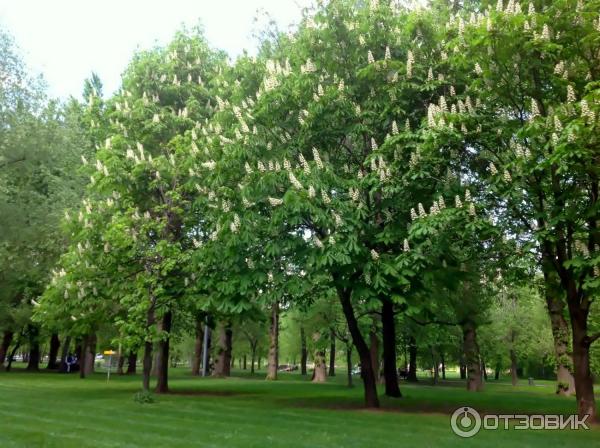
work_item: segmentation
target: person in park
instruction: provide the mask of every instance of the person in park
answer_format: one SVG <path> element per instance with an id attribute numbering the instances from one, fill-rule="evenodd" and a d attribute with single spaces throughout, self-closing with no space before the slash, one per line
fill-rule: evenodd
<path id="1" fill-rule="evenodd" d="M 67 368 L 66 372 L 69 373 L 71 373 L 71 366 L 75 365 L 76 363 L 76 359 L 73 354 L 69 354 L 67 357 L 66 362 Z"/>

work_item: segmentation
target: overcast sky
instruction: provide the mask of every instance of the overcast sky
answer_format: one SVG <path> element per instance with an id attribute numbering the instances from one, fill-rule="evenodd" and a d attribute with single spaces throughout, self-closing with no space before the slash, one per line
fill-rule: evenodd
<path id="1" fill-rule="evenodd" d="M 211 46 L 226 50 L 233 58 L 244 49 L 255 50 L 256 42 L 252 37 L 252 31 L 258 27 L 254 22 L 258 10 L 266 10 L 284 30 L 291 23 L 299 21 L 301 8 L 310 4 L 311 0 L 102 0 L 98 1 L 82 0 L 0 0 L 0 26 L 7 28 L 14 37 L 29 68 L 35 73 L 42 73 L 48 83 L 50 95 L 57 97 L 80 96 L 84 80 L 93 71 L 98 73 L 105 86 L 105 94 L 109 94 L 118 88 L 121 74 L 137 47 L 146 48 L 156 43 L 166 43 L 182 24 L 192 25 L 201 20 Z"/>

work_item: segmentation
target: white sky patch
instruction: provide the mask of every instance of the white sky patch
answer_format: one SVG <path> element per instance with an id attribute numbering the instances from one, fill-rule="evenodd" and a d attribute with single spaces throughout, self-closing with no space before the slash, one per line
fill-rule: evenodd
<path id="1" fill-rule="evenodd" d="M 137 48 L 147 48 L 168 42 L 182 24 L 190 26 L 201 22 L 211 46 L 227 51 L 232 58 L 240 54 L 244 48 L 254 53 L 257 43 L 252 37 L 253 30 L 264 28 L 265 18 L 256 23 L 257 11 L 267 11 L 283 31 L 289 24 L 298 22 L 301 17 L 301 8 L 311 4 L 310 0 L 141 0 L 104 0 L 100 2 L 85 0 L 0 0 L 0 25 L 12 34 L 29 68 L 35 73 L 42 73 L 48 85 L 50 96 L 65 98 L 70 95 L 80 98 L 84 80 L 94 71 L 99 75 L 104 85 L 104 94 L 108 95 L 117 89 L 120 83 L 120 76 Z"/>

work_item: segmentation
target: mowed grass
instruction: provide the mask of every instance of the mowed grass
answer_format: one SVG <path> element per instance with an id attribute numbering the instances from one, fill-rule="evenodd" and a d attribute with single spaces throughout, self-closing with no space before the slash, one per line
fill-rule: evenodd
<path id="1" fill-rule="evenodd" d="M 403 399 L 382 399 L 382 410 L 362 410 L 362 386 L 349 389 L 344 385 L 345 375 L 341 373 L 326 384 L 315 384 L 295 373 L 283 374 L 277 382 L 266 382 L 262 373 L 252 377 L 236 370 L 234 377 L 226 379 L 192 378 L 187 369 L 172 369 L 170 378 L 171 394 L 155 396 L 156 403 L 139 405 L 133 398 L 141 383 L 140 377 L 113 376 L 108 384 L 105 375 L 98 373 L 83 381 L 74 375 L 22 372 L 0 373 L 0 447 L 327 447 L 367 447 L 378 448 L 407 446 L 434 447 L 484 446 L 489 447 L 600 447 L 600 426 L 588 431 L 534 431 L 510 430 L 482 431 L 472 439 L 463 439 L 453 434 L 450 428 L 450 415 L 456 407 L 468 405 L 484 413 L 571 414 L 575 408 L 575 399 L 554 396 L 552 383 L 536 382 L 536 386 L 521 385 L 514 388 L 504 382 L 487 382 L 485 391 L 475 394 L 465 392 L 461 381 L 449 381 L 433 387 L 425 379 L 418 385 L 401 384 Z"/>

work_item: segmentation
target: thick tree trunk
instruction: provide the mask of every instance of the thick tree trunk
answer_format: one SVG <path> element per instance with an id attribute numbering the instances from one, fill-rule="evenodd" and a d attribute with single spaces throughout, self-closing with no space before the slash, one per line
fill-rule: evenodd
<path id="1" fill-rule="evenodd" d="M 268 367 L 266 379 L 269 380 L 277 380 L 278 356 L 278 345 L 279 323 L 279 303 L 275 302 L 272 307 L 271 314 L 271 321 L 269 334 L 270 338 L 268 360 Z"/>
<path id="2" fill-rule="evenodd" d="M 399 388 L 396 361 L 396 343 L 395 320 L 393 302 L 388 298 L 382 298 L 382 328 L 383 350 L 383 370 L 385 381 L 385 395 L 391 397 L 401 397 L 401 393 Z"/>
<path id="3" fill-rule="evenodd" d="M 467 391 L 480 391 L 483 385 L 482 381 L 481 368 L 479 356 L 479 348 L 477 342 L 475 325 L 471 322 L 467 322 L 462 325 L 463 335 L 463 342 L 467 375 Z"/>
<path id="4" fill-rule="evenodd" d="M 59 338 L 57 334 L 53 333 L 51 336 L 50 343 L 47 368 L 49 370 L 54 370 L 59 368 L 59 364 L 57 362 L 58 354 L 60 347 L 60 342 Z"/>
<path id="5" fill-rule="evenodd" d="M 590 367 L 590 351 L 591 339 L 587 334 L 588 330 L 587 325 L 587 316 L 588 310 L 583 310 L 578 306 L 573 306 L 573 300 L 569 300 L 570 313 L 572 330 L 573 362 L 578 414 L 581 417 L 588 415 L 590 421 L 597 422 L 597 413 L 594 394 L 594 382 Z"/>
<path id="6" fill-rule="evenodd" d="M 330 341 L 329 364 L 329 370 L 328 375 L 333 377 L 334 375 L 335 377 L 335 368 L 336 348 L 336 344 L 335 331 L 331 328 L 330 335 Z"/>
<path id="7" fill-rule="evenodd" d="M 325 360 L 326 355 L 324 350 L 316 350 L 314 356 L 314 368 L 312 378 L 312 382 L 319 383 L 326 382 L 327 376 L 327 372 Z"/>
<path id="8" fill-rule="evenodd" d="M 11 351 L 8 356 L 8 361 L 7 363 L 6 370 L 8 373 L 11 369 L 14 358 L 16 352 L 20 346 L 20 339 L 17 339 L 16 343 Z"/>
<path id="9" fill-rule="evenodd" d="M 547 307 L 551 323 L 556 361 L 557 379 L 557 386 L 556 393 L 562 395 L 569 396 L 575 393 L 575 383 L 571 368 L 572 364 L 572 358 L 569 352 L 569 327 L 564 317 L 564 302 L 551 291 L 547 281 L 545 292 Z"/>
<path id="10" fill-rule="evenodd" d="M 500 363 L 497 363 L 495 369 L 494 378 L 495 380 L 499 380 L 500 373 L 501 367 Z"/>
<path id="11" fill-rule="evenodd" d="M 60 362 L 59 371 L 62 373 L 67 372 L 67 359 L 70 353 L 71 337 L 67 336 L 62 345 Z"/>
<path id="12" fill-rule="evenodd" d="M 90 375 L 94 372 L 94 368 L 95 356 L 97 345 L 97 337 L 95 333 L 92 333 L 85 338 L 82 347 L 82 356 L 80 362 L 80 374 L 81 378 L 85 378 L 86 376 Z"/>
<path id="13" fill-rule="evenodd" d="M 359 355 L 361 367 L 361 375 L 364 383 L 365 403 L 366 407 L 379 408 L 379 400 L 377 395 L 376 382 L 376 377 L 374 373 L 371 353 L 361 332 L 355 315 L 351 299 L 351 289 L 338 287 L 338 295 L 354 345 L 357 349 Z"/>
<path id="14" fill-rule="evenodd" d="M 409 343 L 409 367 L 407 375 L 407 381 L 412 382 L 418 382 L 417 375 L 417 347 L 415 338 L 411 335 Z"/>
<path id="15" fill-rule="evenodd" d="M 8 330 L 4 330 L 3 335 L 2 343 L 0 346 L 0 371 L 4 370 L 4 363 L 8 354 L 8 350 L 12 342 L 14 335 L 13 331 Z"/>
<path id="16" fill-rule="evenodd" d="M 308 353 L 306 343 L 306 338 L 304 326 L 300 327 L 301 349 L 301 375 L 306 375 L 307 373 L 307 363 Z"/>
<path id="17" fill-rule="evenodd" d="M 117 368 L 117 372 L 116 370 L 117 375 L 124 375 L 125 356 L 122 352 L 118 357 Z"/>
<path id="18" fill-rule="evenodd" d="M 148 393 L 150 389 L 150 381 L 152 368 L 153 352 L 153 342 L 146 340 L 144 344 L 143 370 L 143 390 Z"/>
<path id="19" fill-rule="evenodd" d="M 203 341 L 204 333 L 202 325 L 202 320 L 203 318 L 199 316 L 196 320 L 195 331 L 195 336 L 194 353 L 193 355 L 191 372 L 192 376 L 200 376 L 200 368 L 202 359 L 203 347 Z"/>
<path id="20" fill-rule="evenodd" d="M 27 371 L 39 371 L 40 353 L 40 347 L 39 342 L 37 338 L 30 343 L 29 354 L 28 364 L 26 368 Z"/>
<path id="21" fill-rule="evenodd" d="M 217 349 L 217 356 L 213 375 L 219 377 L 228 377 L 230 376 L 232 361 L 232 330 L 229 322 L 222 322 L 219 326 L 219 337 Z"/>
<path id="22" fill-rule="evenodd" d="M 136 374 L 137 369 L 136 365 L 137 361 L 137 351 L 133 351 L 129 353 L 128 358 L 128 366 L 126 372 L 127 376 L 128 375 Z"/>
<path id="23" fill-rule="evenodd" d="M 170 334 L 172 323 L 172 311 L 166 311 L 162 318 L 161 330 L 165 333 L 158 342 L 157 377 L 157 384 L 155 390 L 156 393 L 167 393 L 169 389 L 168 384 L 169 355 L 170 351 Z"/>

